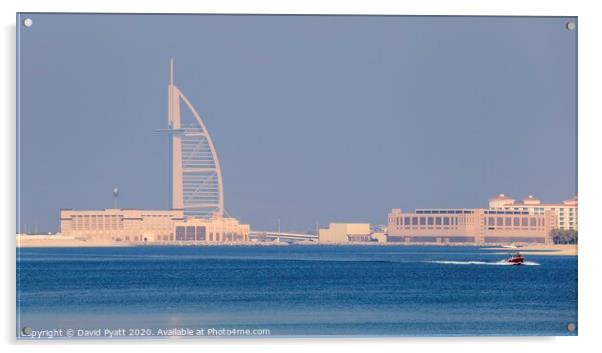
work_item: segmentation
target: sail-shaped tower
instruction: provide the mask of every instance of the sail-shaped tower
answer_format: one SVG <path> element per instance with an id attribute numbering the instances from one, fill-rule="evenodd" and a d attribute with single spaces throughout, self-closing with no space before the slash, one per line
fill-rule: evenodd
<path id="1" fill-rule="evenodd" d="M 170 141 L 170 180 L 171 208 L 177 210 L 183 210 L 185 216 L 205 218 L 216 217 L 222 217 L 224 212 L 224 200 L 222 176 L 219 160 L 214 145 L 207 129 L 199 114 L 189 100 L 174 83 L 174 62 L 171 58 L 170 67 L 170 81 L 168 87 L 168 121 Z"/>

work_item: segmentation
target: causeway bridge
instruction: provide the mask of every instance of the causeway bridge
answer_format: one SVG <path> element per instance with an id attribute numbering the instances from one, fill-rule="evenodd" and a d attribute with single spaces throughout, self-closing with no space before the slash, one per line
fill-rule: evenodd
<path id="1" fill-rule="evenodd" d="M 290 242 L 311 241 L 318 242 L 318 235 L 314 234 L 289 233 L 287 232 L 265 231 L 251 230 L 249 235 L 251 240 L 264 241 L 279 241 Z"/>

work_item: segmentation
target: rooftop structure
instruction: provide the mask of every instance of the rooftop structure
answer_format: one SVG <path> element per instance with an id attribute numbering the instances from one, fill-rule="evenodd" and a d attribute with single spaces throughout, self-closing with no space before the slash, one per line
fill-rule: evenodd
<path id="1" fill-rule="evenodd" d="M 489 199 L 489 207 L 501 207 L 505 205 L 512 204 L 516 201 L 515 200 L 509 197 L 504 194 L 500 194 L 495 196 L 494 196 Z"/>
<path id="2" fill-rule="evenodd" d="M 519 202 L 502 194 L 489 199 L 489 209 L 512 211 L 526 211 L 530 214 L 543 214 L 547 211 L 552 211 L 556 216 L 556 223 L 554 228 L 564 230 L 578 230 L 578 200 L 577 195 L 571 198 L 558 203 L 543 203 L 533 195 L 529 195 Z"/>

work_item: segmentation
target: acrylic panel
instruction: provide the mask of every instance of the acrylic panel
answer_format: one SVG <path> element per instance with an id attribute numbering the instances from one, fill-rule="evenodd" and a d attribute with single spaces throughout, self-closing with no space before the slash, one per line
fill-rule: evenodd
<path id="1" fill-rule="evenodd" d="M 18 13 L 17 18 L 17 339 L 239 338 L 379 336 L 546 336 L 577 335 L 577 17 L 256 15 Z"/>

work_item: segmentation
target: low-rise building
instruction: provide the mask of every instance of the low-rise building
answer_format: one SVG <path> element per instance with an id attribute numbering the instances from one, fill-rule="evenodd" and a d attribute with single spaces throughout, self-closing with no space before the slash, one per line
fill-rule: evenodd
<path id="1" fill-rule="evenodd" d="M 489 208 L 495 210 L 518 211 L 527 211 L 531 214 L 543 214 L 547 211 L 552 211 L 556 216 L 556 220 L 555 229 L 570 230 L 578 230 L 578 198 L 575 196 L 560 203 L 543 203 L 533 195 L 529 195 L 520 202 L 503 194 L 500 194 L 489 199 Z"/>
<path id="2" fill-rule="evenodd" d="M 370 225 L 366 223 L 330 223 L 328 228 L 319 230 L 319 243 L 339 243 L 337 244 L 353 242 L 371 242 L 371 232 Z"/>
<path id="3" fill-rule="evenodd" d="M 249 242 L 249 224 L 240 224 L 237 219 L 214 216 L 209 219 L 184 217 L 183 210 L 150 210 L 128 209 L 80 210 L 62 209 L 60 218 L 61 232 L 63 236 L 92 241 L 103 242 L 113 242 L 157 244 L 226 243 Z"/>
<path id="4" fill-rule="evenodd" d="M 551 243 L 551 231 L 555 229 L 578 230 L 578 205 L 576 196 L 557 204 L 544 204 L 531 194 L 520 202 L 501 193 L 489 199 L 489 208 L 461 209 L 417 209 L 412 212 L 403 212 L 399 209 L 393 209 L 388 218 L 388 242 L 453 244 L 458 243 L 484 244 L 491 243 Z"/>
<path id="5" fill-rule="evenodd" d="M 198 218 L 189 218 L 183 221 L 179 221 L 174 224 L 176 242 L 181 243 L 193 243 L 197 242 L 206 243 L 238 243 L 249 242 L 250 225 L 246 224 L 240 224 L 238 220 L 234 218 L 227 218 L 214 216 L 210 219 Z"/>
<path id="6" fill-rule="evenodd" d="M 393 209 L 389 215 L 388 242 L 446 244 L 460 244 L 464 243 L 477 244 L 500 243 L 542 243 L 547 244 L 551 242 L 550 234 L 556 223 L 556 215 L 551 211 L 547 211 L 542 214 L 531 214 L 527 211 L 514 211 L 483 209 L 420 209 L 413 212 L 405 213 L 398 209 Z"/>
<path id="7" fill-rule="evenodd" d="M 123 209 L 83 210 L 61 209 L 60 214 L 61 235 L 106 242 L 120 242 L 143 243 L 159 238 L 174 239 L 174 222 L 184 220 L 183 211 L 179 210 L 157 210 Z"/>

